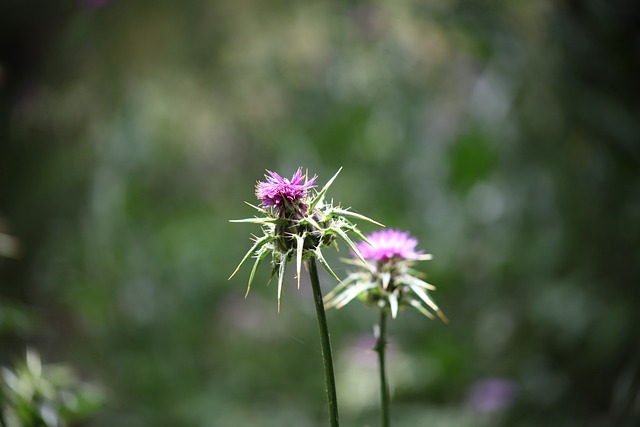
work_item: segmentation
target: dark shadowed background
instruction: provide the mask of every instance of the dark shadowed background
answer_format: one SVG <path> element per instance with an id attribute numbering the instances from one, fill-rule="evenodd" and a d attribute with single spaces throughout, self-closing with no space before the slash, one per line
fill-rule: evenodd
<path id="1" fill-rule="evenodd" d="M 411 231 L 435 259 L 420 266 L 438 288 L 433 296 L 451 320 L 448 326 L 406 310 L 390 325 L 393 426 L 637 426 L 640 422 L 640 84 L 640 3 L 630 0 L 513 1 L 395 0 L 305 2 L 242 0 L 234 1 L 6 0 L 0 4 L 0 365 L 12 365 L 28 347 L 38 349 L 45 361 L 71 363 L 84 379 L 103 386 L 108 402 L 86 425 L 109 427 L 216 426 L 313 427 L 326 425 L 325 399 L 317 329 L 308 282 L 298 291 L 289 273 L 280 314 L 276 311 L 276 284 L 267 285 L 269 268 L 261 269 L 248 299 L 243 298 L 250 267 L 226 280 L 248 248 L 256 226 L 227 221 L 253 215 L 254 186 L 267 168 L 289 176 L 301 165 L 325 183 L 340 166 L 345 167 L 329 193 L 337 201 L 387 225 Z M 328 313 L 335 355 L 342 423 L 346 426 L 377 425 L 377 387 L 371 335 L 376 312 L 359 303 Z M 335 250 L 329 259 L 339 275 L 348 273 Z M 325 275 L 325 291 L 336 284 Z M 376 228 L 360 223 L 366 233 Z"/>

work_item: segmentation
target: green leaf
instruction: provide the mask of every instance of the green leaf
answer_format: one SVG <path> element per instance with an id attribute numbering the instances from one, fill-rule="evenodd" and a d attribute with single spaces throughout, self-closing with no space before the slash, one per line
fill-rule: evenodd
<path id="1" fill-rule="evenodd" d="M 352 240 L 348 237 L 344 231 L 337 227 L 334 227 L 327 229 L 327 232 L 337 234 L 351 249 L 367 268 L 371 271 L 371 267 L 370 266 L 361 254 Z"/>
<path id="2" fill-rule="evenodd" d="M 432 313 L 425 309 L 422 305 L 418 300 L 412 299 L 409 303 L 421 313 L 427 317 L 432 320 L 435 319 Z"/>
<path id="3" fill-rule="evenodd" d="M 354 226 L 351 229 L 351 231 L 359 238 L 370 246 L 372 245 L 365 235 L 361 233 L 361 231 Z"/>
<path id="4" fill-rule="evenodd" d="M 322 299 L 327 303 L 336 295 L 343 291 L 349 284 L 360 279 L 360 274 L 350 274 L 345 280 L 340 282 L 336 287 Z"/>
<path id="5" fill-rule="evenodd" d="M 229 222 L 234 223 L 253 223 L 260 224 L 277 223 L 279 219 L 275 218 L 268 218 L 257 217 L 253 218 L 249 218 L 234 220 L 229 220 Z"/>
<path id="6" fill-rule="evenodd" d="M 333 208 L 331 213 L 336 213 L 340 215 L 353 217 L 359 219 L 367 221 L 382 227 L 386 227 L 384 225 L 370 218 L 358 213 L 350 211 L 349 208 L 345 209 L 339 208 Z"/>
<path id="7" fill-rule="evenodd" d="M 297 241 L 296 260 L 297 287 L 300 288 L 300 279 L 302 259 L 305 238 L 307 233 L 306 232 L 302 234 L 302 236 L 298 235 L 294 235 Z"/>
<path id="8" fill-rule="evenodd" d="M 409 286 L 417 296 L 424 301 L 427 305 L 433 309 L 443 322 L 448 323 L 448 318 L 441 311 L 432 299 L 428 295 L 424 290 L 417 286 L 409 284 Z"/>
<path id="9" fill-rule="evenodd" d="M 436 290 L 436 287 L 426 282 L 411 275 L 407 274 L 404 275 L 400 277 L 400 281 L 409 285 L 417 286 L 424 289 L 429 290 Z"/>
<path id="10" fill-rule="evenodd" d="M 382 284 L 383 289 L 387 289 L 389 284 L 391 280 L 391 274 L 388 272 L 384 272 L 380 274 L 381 278 Z"/>
<path id="11" fill-rule="evenodd" d="M 289 250 L 282 258 L 279 266 L 278 275 L 278 287 L 277 304 L 277 308 L 279 314 L 280 308 L 280 303 L 283 283 L 287 260 L 287 259 L 290 252 Z"/>
<path id="12" fill-rule="evenodd" d="M 389 305 L 391 313 L 393 319 L 396 319 L 398 312 L 398 299 L 396 294 L 395 293 L 391 293 L 388 297 Z"/>
<path id="13" fill-rule="evenodd" d="M 323 199 L 325 194 L 342 169 L 342 167 L 339 168 L 339 169 L 334 175 L 325 185 L 322 189 L 315 197 L 311 202 L 309 206 L 309 211 L 311 212 L 319 202 Z"/>
<path id="14" fill-rule="evenodd" d="M 259 251 L 257 257 L 256 255 L 256 260 L 253 266 L 249 277 L 247 289 L 245 296 L 246 299 L 247 297 L 249 292 L 256 272 L 258 267 L 264 259 L 268 253 L 268 251 Z"/>
<path id="15" fill-rule="evenodd" d="M 256 206 L 250 203 L 245 201 L 244 203 L 253 208 L 261 212 L 261 213 L 268 214 L 268 212 L 264 209 L 258 206 Z"/>
<path id="16" fill-rule="evenodd" d="M 375 284 L 362 284 L 360 285 L 352 286 L 337 296 L 331 306 L 334 306 L 338 309 L 343 307 L 351 301 L 368 290 L 376 287 Z"/>
<path id="17" fill-rule="evenodd" d="M 241 267 L 251 256 L 255 252 L 264 245 L 274 240 L 274 237 L 266 235 L 260 238 L 259 237 L 251 248 L 245 255 L 239 264 L 231 275 L 228 279 L 229 280 L 238 272 Z"/>
<path id="18" fill-rule="evenodd" d="M 339 283 L 343 283 L 341 280 L 335 273 L 331 268 L 325 259 L 320 249 L 320 245 L 318 245 L 318 246 L 314 252 L 318 260 L 332 277 L 336 279 Z"/>
<path id="19" fill-rule="evenodd" d="M 317 229 L 318 230 L 323 228 L 310 216 L 307 216 L 298 222 L 301 224 L 309 224 L 313 226 L 313 228 Z"/>

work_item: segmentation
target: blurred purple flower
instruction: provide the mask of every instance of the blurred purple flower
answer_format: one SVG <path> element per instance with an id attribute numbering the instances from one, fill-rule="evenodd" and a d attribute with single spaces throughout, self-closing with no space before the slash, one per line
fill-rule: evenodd
<path id="1" fill-rule="evenodd" d="M 316 176 L 309 180 L 302 173 L 302 168 L 299 168 L 290 180 L 282 177 L 278 174 L 267 170 L 268 175 L 265 175 L 266 182 L 258 182 L 256 186 L 256 196 L 261 202 L 262 208 L 277 208 L 281 217 L 289 216 L 292 214 L 304 214 L 307 208 L 303 201 L 307 196 L 307 191 L 314 186 Z"/>
<path id="2" fill-rule="evenodd" d="M 475 411 L 487 413 L 490 412 L 498 412 L 506 409 L 514 399 L 517 392 L 517 387 L 516 383 L 510 380 L 501 378 L 491 378 L 478 381 L 470 387 L 467 397 L 467 405 Z"/>
<path id="3" fill-rule="evenodd" d="M 422 251 L 417 252 L 415 249 L 418 243 L 417 239 L 411 237 L 409 233 L 398 230 L 388 229 L 374 232 L 367 236 L 369 243 L 365 242 L 361 242 L 356 246 L 364 258 L 369 261 L 384 262 L 396 258 L 407 260 L 416 260 L 421 258 Z"/>

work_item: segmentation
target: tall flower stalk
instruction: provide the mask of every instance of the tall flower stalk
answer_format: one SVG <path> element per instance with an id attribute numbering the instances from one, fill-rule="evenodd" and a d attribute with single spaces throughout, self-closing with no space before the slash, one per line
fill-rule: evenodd
<path id="1" fill-rule="evenodd" d="M 359 251 L 357 259 L 344 260 L 355 267 L 353 272 L 330 293 L 325 298 L 326 306 L 340 308 L 357 298 L 359 298 L 379 308 L 379 322 L 374 327 L 376 342 L 374 349 L 378 356 L 380 391 L 380 414 L 382 427 L 390 427 L 390 403 L 386 364 L 387 326 L 387 318 L 390 313 L 395 320 L 401 307 L 412 307 L 433 320 L 434 316 L 428 308 L 435 312 L 443 322 L 449 321 L 431 298 L 429 292 L 435 290 L 434 286 L 421 279 L 423 275 L 412 267 L 416 261 L 431 260 L 432 256 L 416 250 L 418 241 L 407 232 L 396 230 L 382 230 L 371 234 L 356 246 Z M 366 260 L 364 265 L 360 262 L 362 257 Z"/>
<path id="2" fill-rule="evenodd" d="M 317 318 L 320 337 L 327 397 L 329 409 L 330 426 L 339 426 L 338 405 L 337 400 L 336 383 L 333 365 L 333 359 L 329 332 L 324 307 L 322 294 L 315 260 L 312 258 L 308 260 L 309 268 L 309 272 Z"/>
<path id="3" fill-rule="evenodd" d="M 277 275 L 277 304 L 279 312 L 286 267 L 287 263 L 295 261 L 297 284 L 299 289 L 301 269 L 303 262 L 309 271 L 317 317 L 321 344 L 328 404 L 330 427 L 339 427 L 338 406 L 330 338 L 315 259 L 323 266 L 331 276 L 340 281 L 325 259 L 321 249 L 335 244 L 338 239 L 346 243 L 357 258 L 367 265 L 359 247 L 350 239 L 349 234 L 353 234 L 364 241 L 367 240 L 352 221 L 358 219 L 380 224 L 364 216 L 325 200 L 325 196 L 330 186 L 339 174 L 340 169 L 319 192 L 315 190 L 316 177 L 309 179 L 300 167 L 289 180 L 274 172 L 267 171 L 266 181 L 256 183 L 256 196 L 260 202 L 260 206 L 249 205 L 256 209 L 260 215 L 253 218 L 232 221 L 260 224 L 263 235 L 255 238 L 253 245 L 243 258 L 230 278 L 234 276 L 245 262 L 252 258 L 254 262 L 249 276 L 247 290 L 248 294 L 258 268 L 264 259 L 271 255 L 272 277 Z"/>
<path id="4" fill-rule="evenodd" d="M 386 347 L 387 343 L 386 332 L 386 328 L 387 314 L 385 310 L 380 310 L 379 315 L 379 322 L 376 328 L 374 328 L 374 332 L 376 339 L 374 350 L 376 351 L 378 358 L 380 397 L 380 409 L 381 427 L 390 427 L 390 405 L 389 390 L 387 378 L 386 361 Z"/>

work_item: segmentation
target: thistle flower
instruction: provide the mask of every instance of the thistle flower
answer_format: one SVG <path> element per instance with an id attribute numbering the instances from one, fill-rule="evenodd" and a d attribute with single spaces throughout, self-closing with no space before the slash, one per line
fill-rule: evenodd
<path id="1" fill-rule="evenodd" d="M 267 170 L 266 181 L 256 183 L 256 196 L 260 202 L 260 207 L 247 203 L 259 212 L 260 216 L 244 219 L 230 221 L 255 223 L 261 226 L 263 234 L 259 237 L 255 237 L 253 245 L 244 257 L 230 278 L 234 276 L 243 264 L 250 258 L 255 259 L 249 278 L 247 290 L 247 295 L 258 267 L 267 256 L 271 254 L 272 277 L 277 275 L 278 285 L 278 309 L 279 309 L 286 266 L 288 262 L 296 260 L 296 275 L 299 288 L 302 262 L 312 257 L 317 259 L 335 280 L 340 280 L 327 263 L 320 249 L 332 245 L 338 237 L 347 244 L 356 257 L 366 264 L 364 257 L 360 254 L 360 250 L 349 236 L 349 232 L 366 241 L 365 237 L 351 220 L 359 219 L 382 225 L 375 221 L 325 200 L 327 190 L 340 173 L 341 169 L 334 175 L 320 191 L 315 190 L 316 177 L 309 179 L 299 167 L 290 181 L 278 174 Z"/>
<path id="2" fill-rule="evenodd" d="M 410 260 L 431 259 L 431 255 L 422 255 L 423 251 L 416 252 L 415 248 L 418 243 L 417 239 L 411 237 L 409 233 L 393 229 L 389 229 L 371 233 L 368 237 L 368 242 L 361 242 L 356 245 L 363 257 L 367 260 L 382 263 L 388 262 L 394 259 L 399 260 Z"/>
<path id="3" fill-rule="evenodd" d="M 269 175 L 265 175 L 266 182 L 258 182 L 256 186 L 256 196 L 261 202 L 261 206 L 265 209 L 271 208 L 277 211 L 279 216 L 286 217 L 302 216 L 308 208 L 304 202 L 308 194 L 308 190 L 314 187 L 315 177 L 310 180 L 306 180 L 302 173 L 302 168 L 298 168 L 291 180 L 282 177 L 278 174 L 267 170 Z"/>
<path id="4" fill-rule="evenodd" d="M 351 259 L 345 261 L 357 268 L 330 293 L 325 298 L 327 307 L 341 308 L 354 299 L 358 297 L 383 309 L 391 312 L 392 317 L 396 318 L 400 306 L 408 306 L 413 307 L 429 318 L 434 319 L 433 314 L 426 308 L 424 304 L 437 314 L 445 323 L 449 321 L 429 295 L 429 291 L 436 290 L 434 286 L 422 280 L 422 274 L 411 267 L 417 261 L 423 261 L 432 259 L 432 255 L 416 250 L 418 241 L 407 232 L 390 229 L 371 233 L 365 241 L 355 244 L 360 253 L 357 260 Z M 365 258 L 364 266 L 359 262 L 360 258 Z"/>

